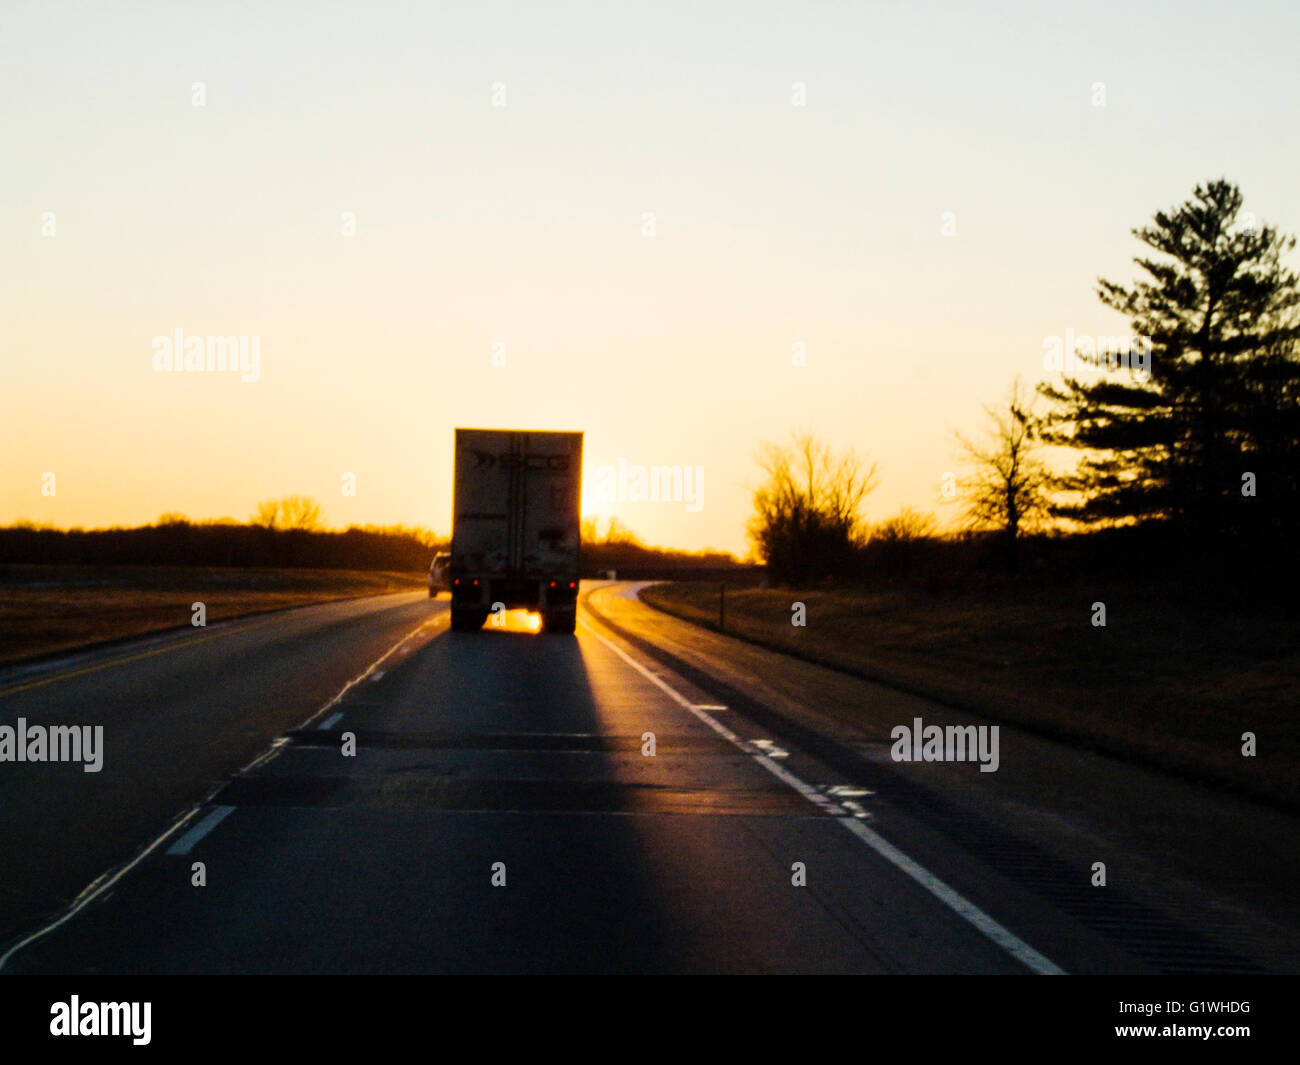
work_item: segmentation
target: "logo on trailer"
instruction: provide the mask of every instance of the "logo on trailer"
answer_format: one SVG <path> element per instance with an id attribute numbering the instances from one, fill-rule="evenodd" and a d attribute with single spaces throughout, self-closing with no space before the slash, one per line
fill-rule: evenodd
<path id="1" fill-rule="evenodd" d="M 495 454 L 477 449 L 471 449 L 476 460 L 475 469 L 486 467 L 493 468 L 499 465 L 501 469 L 508 470 L 520 469 L 529 470 L 544 470 L 554 472 L 566 472 L 569 468 L 569 456 L 565 454 L 547 455 L 532 453 L 517 455 L 506 452 Z"/>

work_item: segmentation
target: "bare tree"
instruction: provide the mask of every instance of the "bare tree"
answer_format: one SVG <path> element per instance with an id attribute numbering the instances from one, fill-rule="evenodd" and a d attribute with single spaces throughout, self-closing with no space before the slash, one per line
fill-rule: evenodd
<path id="1" fill-rule="evenodd" d="M 870 536 L 872 540 L 881 540 L 892 543 L 929 539 L 936 537 L 938 532 L 938 521 L 932 513 L 921 512 L 911 507 L 904 507 L 892 517 L 871 527 Z"/>
<path id="2" fill-rule="evenodd" d="M 749 536 L 775 579 L 794 582 L 840 573 L 849 565 L 859 527 L 862 502 L 877 485 L 879 467 L 860 457 L 851 449 L 839 455 L 809 432 L 795 432 L 787 445 L 764 443 L 757 458 L 766 478 L 754 495 L 754 513 L 748 525 Z"/>
<path id="3" fill-rule="evenodd" d="M 295 495 L 282 497 L 279 503 L 282 526 L 287 529 L 297 531 L 313 531 L 322 527 L 322 509 L 320 503 L 310 497 Z"/>
<path id="4" fill-rule="evenodd" d="M 279 500 L 265 500 L 258 503 L 251 521 L 253 524 L 269 530 L 276 528 L 279 522 L 280 504 Z"/>
<path id="5" fill-rule="evenodd" d="M 635 544 L 639 542 L 637 537 L 628 526 L 615 516 L 610 515 L 603 538 L 603 543 L 626 545 Z"/>
<path id="6" fill-rule="evenodd" d="M 934 555 L 929 550 L 930 542 L 938 538 L 938 522 L 933 514 L 922 512 L 910 507 L 904 507 L 891 517 L 870 527 L 866 555 L 888 575 L 905 575 Z"/>
<path id="7" fill-rule="evenodd" d="M 1040 436 L 1041 420 L 1033 411 L 1034 394 L 1027 394 L 1017 376 L 1007 397 L 997 406 L 984 406 L 989 423 L 983 435 L 976 442 L 956 434 L 972 473 L 959 483 L 968 525 L 976 529 L 998 529 L 1004 534 L 1009 567 L 1016 568 L 1018 539 L 1022 531 L 1038 526 L 1047 517 L 1049 473 L 1039 457 L 1042 441 Z"/>

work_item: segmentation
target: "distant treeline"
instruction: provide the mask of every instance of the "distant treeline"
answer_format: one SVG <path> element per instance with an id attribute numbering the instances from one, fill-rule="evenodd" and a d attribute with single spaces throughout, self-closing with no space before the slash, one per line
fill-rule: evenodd
<path id="1" fill-rule="evenodd" d="M 1234 594 L 1234 588 L 1245 600 L 1292 600 L 1300 580 L 1300 557 L 1286 545 L 1261 537 L 1205 543 L 1177 522 L 1167 521 L 1068 533 L 1056 532 L 1021 535 L 1019 569 L 1009 573 L 1004 565 L 1006 542 L 997 530 L 941 536 L 927 530 L 880 536 L 856 545 L 837 573 L 807 583 L 923 586 L 937 593 L 1007 583 L 1028 587 L 1041 583 L 1059 587 L 1076 583 L 1083 587 L 1098 576 L 1130 580 L 1138 587 L 1149 579 L 1185 581 L 1189 588 L 1201 588 L 1220 596 Z"/>
<path id="2" fill-rule="evenodd" d="M 599 540 L 583 543 L 581 559 L 582 576 L 588 578 L 599 577 L 613 569 L 618 579 L 633 580 L 665 579 L 698 580 L 719 580 L 740 577 L 758 578 L 763 573 L 763 567 L 742 565 L 730 554 L 716 551 L 688 552 L 646 546 L 630 540 Z"/>
<path id="3" fill-rule="evenodd" d="M 275 527 L 229 521 L 199 522 L 175 517 L 143 527 L 65 530 L 22 523 L 0 529 L 0 563 L 27 564 L 227 566 L 403 571 L 426 571 L 435 552 L 448 550 L 448 539 L 421 527 L 353 527 L 343 531 Z M 730 554 L 719 552 L 694 553 L 649 547 L 626 538 L 583 543 L 582 576 L 596 577 L 613 568 L 624 579 L 683 578 L 715 579 L 742 568 Z"/>
<path id="4" fill-rule="evenodd" d="M 14 563 L 268 567 L 409 571 L 427 569 L 433 553 L 445 544 L 427 530 L 404 527 L 353 527 L 343 531 L 284 529 L 232 522 L 197 522 L 174 520 L 143 527 L 63 530 L 20 524 L 0 529 L 0 561 Z"/>

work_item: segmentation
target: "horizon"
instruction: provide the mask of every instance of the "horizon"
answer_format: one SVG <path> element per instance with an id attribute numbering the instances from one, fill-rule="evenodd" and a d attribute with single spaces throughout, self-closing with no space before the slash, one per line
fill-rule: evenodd
<path id="1" fill-rule="evenodd" d="M 19 518 L 1 525 L 0 532 L 15 530 L 60 533 L 97 533 L 130 532 L 179 524 L 198 526 L 232 526 L 241 528 L 262 527 L 255 515 L 241 519 L 230 515 L 212 516 L 197 516 L 174 512 L 164 512 L 151 521 L 128 525 L 61 526 L 51 522 L 38 522 L 28 518 Z M 716 554 L 733 557 L 740 564 L 750 564 L 748 558 L 717 548 L 688 549 L 647 542 L 637 531 L 618 521 L 615 528 L 621 539 L 608 540 L 611 529 L 594 515 L 582 515 L 583 528 L 594 521 L 596 532 L 595 537 L 582 541 L 597 544 L 619 544 L 624 543 L 653 552 L 690 554 L 703 556 Z M 431 527 L 396 524 L 355 523 L 348 525 L 332 525 L 323 523 L 297 532 L 339 534 L 355 530 L 392 535 L 409 535 L 428 539 L 439 546 L 451 543 L 451 530 L 444 532 Z M 279 532 L 296 531 L 287 526 L 277 524 L 272 531 Z"/>

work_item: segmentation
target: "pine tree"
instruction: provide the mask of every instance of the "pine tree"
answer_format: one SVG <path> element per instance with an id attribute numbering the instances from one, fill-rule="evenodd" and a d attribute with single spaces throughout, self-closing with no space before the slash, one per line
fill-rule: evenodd
<path id="1" fill-rule="evenodd" d="M 1155 213 L 1154 223 L 1132 233 L 1159 256 L 1134 258 L 1146 275 L 1129 287 L 1099 279 L 1098 294 L 1103 303 L 1129 317 L 1134 335 L 1150 343 L 1134 352 L 1098 352 L 1096 362 L 1127 363 L 1127 371 L 1086 380 L 1067 374 L 1061 385 L 1045 383 L 1039 389 L 1055 406 L 1043 429 L 1046 441 L 1082 450 L 1076 472 L 1058 480 L 1055 487 L 1079 494 L 1055 508 L 1057 513 L 1089 524 L 1154 519 L 1173 520 L 1197 538 L 1252 528 L 1295 529 L 1300 471 L 1300 365 L 1296 355 L 1300 330 L 1300 282 L 1281 260 L 1295 245 L 1295 240 L 1241 212 L 1242 194 L 1234 184 L 1219 179 L 1195 188 L 1194 197 L 1171 211 Z M 1254 474 L 1256 496 L 1242 493 L 1246 474 Z"/>

